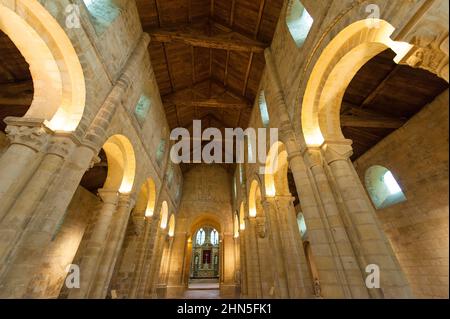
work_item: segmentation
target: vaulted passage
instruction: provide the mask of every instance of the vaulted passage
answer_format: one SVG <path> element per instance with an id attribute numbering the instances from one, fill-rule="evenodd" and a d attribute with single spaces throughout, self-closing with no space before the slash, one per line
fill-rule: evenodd
<path id="1" fill-rule="evenodd" d="M 293 0 L 93 0 L 75 1 L 0 0 L 0 298 L 83 299 L 332 299 L 448 298 L 449 279 L 448 88 L 449 74 L 448 37 L 449 2 L 442 0 L 416 1 L 391 1 Z"/>

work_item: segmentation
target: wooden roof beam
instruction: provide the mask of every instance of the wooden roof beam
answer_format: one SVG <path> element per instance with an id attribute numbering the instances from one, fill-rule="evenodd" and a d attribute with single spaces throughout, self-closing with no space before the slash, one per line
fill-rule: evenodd
<path id="1" fill-rule="evenodd" d="M 211 36 L 205 35 L 200 32 L 193 30 L 183 30 L 181 31 L 165 29 L 147 29 L 145 30 L 150 36 L 153 41 L 161 42 L 163 43 L 180 42 L 197 47 L 201 47 L 213 49 L 218 49 L 234 51 L 259 53 L 263 53 L 267 45 L 258 41 L 247 39 L 231 39 L 218 36 Z"/>
<path id="2" fill-rule="evenodd" d="M 388 117 L 359 116 L 351 115 L 341 115 L 341 125 L 344 127 L 352 127 L 375 128 L 380 128 L 397 129 L 401 127 L 405 124 L 404 120 Z"/>

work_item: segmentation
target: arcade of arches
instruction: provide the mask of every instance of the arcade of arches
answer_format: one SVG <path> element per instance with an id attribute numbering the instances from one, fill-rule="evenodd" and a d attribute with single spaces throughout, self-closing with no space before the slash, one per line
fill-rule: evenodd
<path id="1" fill-rule="evenodd" d="M 386 0 L 70 0 L 0 0 L 0 298 L 449 298 L 449 244 L 448 159 L 449 3 L 445 0 L 390 1 Z M 244 159 L 254 159 L 266 145 L 265 161 L 225 163 L 175 163 L 171 158 L 171 130 L 181 127 L 193 133 L 193 120 L 200 120 L 204 129 L 247 128 L 278 129 L 278 140 L 247 140 Z M 198 151 L 194 137 L 191 155 Z M 209 141 L 196 141 L 203 148 Z"/>

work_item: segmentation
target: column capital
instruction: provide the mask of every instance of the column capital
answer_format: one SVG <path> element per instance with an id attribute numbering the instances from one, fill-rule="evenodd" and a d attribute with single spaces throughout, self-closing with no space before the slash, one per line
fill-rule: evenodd
<path id="1" fill-rule="evenodd" d="M 315 148 L 308 148 L 304 154 L 304 157 L 307 164 L 309 168 L 311 168 L 317 166 L 322 166 L 323 164 L 323 159 L 322 150 L 319 148 L 313 147 Z"/>
<path id="2" fill-rule="evenodd" d="M 45 120 L 41 119 L 24 118 L 12 117 L 7 117 L 3 120 L 7 125 L 5 131 L 8 137 L 12 144 L 20 144 L 28 147 L 38 152 L 45 150 L 48 144 L 51 134 L 54 132 L 45 125 Z"/>
<path id="3" fill-rule="evenodd" d="M 121 207 L 130 207 L 134 206 L 135 202 L 134 195 L 132 194 L 127 194 L 119 193 L 118 196 L 118 206 Z"/>
<path id="4" fill-rule="evenodd" d="M 98 190 L 98 194 L 104 203 L 110 204 L 117 205 L 119 198 L 119 194 L 117 190 L 99 189 Z"/>
<path id="5" fill-rule="evenodd" d="M 57 136 L 52 136 L 50 140 L 49 141 L 48 146 L 46 152 L 47 154 L 51 154 L 59 156 L 63 158 L 67 158 L 75 147 L 75 144 L 73 140 L 68 136 L 63 136 L 55 135 Z"/>
<path id="6" fill-rule="evenodd" d="M 329 164 L 336 161 L 347 161 L 351 157 L 353 153 L 352 142 L 351 140 L 343 140 L 336 142 L 330 141 L 326 141 L 322 146 L 322 148 L 326 162 Z"/>

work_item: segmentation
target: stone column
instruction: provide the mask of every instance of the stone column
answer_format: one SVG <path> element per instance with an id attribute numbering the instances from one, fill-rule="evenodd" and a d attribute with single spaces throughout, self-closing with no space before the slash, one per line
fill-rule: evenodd
<path id="1" fill-rule="evenodd" d="M 37 168 L 41 161 L 49 140 L 52 132 L 43 124 L 42 120 L 38 120 L 21 118 L 7 117 L 4 121 L 8 124 L 6 131 L 11 143 L 7 150 L 0 156 L 0 203 L 0 222 L 11 207 L 30 178 Z"/>
<path id="2" fill-rule="evenodd" d="M 173 242 L 171 250 L 171 254 L 170 263 L 167 272 L 167 298 L 174 298 L 179 297 L 183 295 L 185 289 L 184 280 L 184 263 L 186 258 L 187 242 L 188 237 L 186 232 L 176 232 L 173 238 L 172 237 Z M 180 225 L 180 220 L 177 220 L 177 225 Z"/>
<path id="3" fill-rule="evenodd" d="M 274 296 L 272 297 L 285 298 L 283 299 L 289 298 L 289 294 L 285 266 L 286 262 L 283 258 L 281 241 L 280 234 L 280 230 L 278 226 L 277 219 L 277 212 L 276 205 L 271 197 L 265 199 L 263 203 L 262 203 L 265 214 L 267 217 L 267 229 L 268 227 L 267 235 L 269 238 L 271 250 L 271 261 L 274 265 L 275 278 L 277 286 L 275 287 Z"/>
<path id="4" fill-rule="evenodd" d="M 141 241 L 138 244 L 138 251 L 136 261 L 136 266 L 132 278 L 132 280 L 128 294 L 128 298 L 132 299 L 137 298 L 138 287 L 144 272 L 143 270 L 146 269 L 146 255 L 148 248 L 151 231 L 155 224 L 151 218 L 144 217 L 140 217 L 140 220 L 136 220 L 135 223 L 143 226 L 143 234 L 137 238 Z"/>
<path id="5" fill-rule="evenodd" d="M 119 198 L 117 208 L 108 237 L 106 241 L 106 246 L 98 268 L 94 284 L 89 294 L 89 298 L 98 299 L 103 299 L 107 296 L 107 291 L 116 262 L 122 246 L 124 237 L 130 214 L 133 204 L 133 200 L 130 194 L 119 194 Z"/>
<path id="6" fill-rule="evenodd" d="M 160 229 L 156 240 L 154 250 L 150 264 L 150 269 L 144 293 L 144 298 L 150 298 L 154 299 L 158 298 L 156 290 L 160 272 L 164 245 L 167 239 L 167 230 Z"/>
<path id="7" fill-rule="evenodd" d="M 240 276 L 241 296 L 241 298 L 247 298 L 248 294 L 247 271 L 247 266 L 246 259 L 247 257 L 245 243 L 246 242 L 245 237 L 246 235 L 245 230 L 240 229 L 239 234 L 239 242 L 240 258 L 239 263 L 240 261 L 240 268 L 241 272 Z"/>
<path id="8" fill-rule="evenodd" d="M 372 298 L 406 298 L 411 297 L 411 291 L 394 253 L 377 219 L 375 212 L 354 168 L 349 158 L 352 153 L 352 148 L 349 144 L 326 143 L 323 147 L 325 158 L 330 170 L 330 179 L 338 193 L 339 199 L 342 203 L 341 211 L 347 230 L 355 251 L 358 257 L 356 266 L 360 268 L 361 273 L 365 273 L 365 269 L 369 264 L 373 264 L 379 267 L 381 275 L 381 289 L 368 289 Z"/>
<path id="9" fill-rule="evenodd" d="M 247 215 L 245 219 L 246 229 L 245 243 L 246 247 L 246 257 L 248 292 L 248 298 L 262 298 L 261 276 L 260 272 L 259 257 L 257 245 L 256 232 L 256 220 L 253 218 L 249 218 Z M 248 211 L 247 206 L 245 211 Z"/>
<path id="10" fill-rule="evenodd" d="M 354 248 L 354 244 L 349 236 L 345 223 L 341 216 L 339 204 L 336 200 L 334 191 L 329 182 L 324 166 L 325 165 L 320 150 L 316 149 L 312 149 L 305 155 L 309 164 L 315 183 L 320 200 L 323 207 L 325 228 L 324 231 L 309 232 L 309 237 L 311 241 L 320 242 L 319 236 L 327 235 L 331 241 L 330 247 L 334 257 L 333 264 L 334 267 L 325 272 L 320 270 L 323 266 L 319 264 L 322 258 L 319 253 L 316 259 L 321 282 L 324 286 L 322 289 L 325 299 L 329 294 L 336 295 L 343 291 L 345 298 L 369 298 L 363 275 L 358 266 L 357 255 Z M 337 283 L 340 287 L 329 285 L 333 282 Z M 312 246 L 314 257 L 317 254 Z M 333 260 L 330 258 L 329 262 Z M 331 287 L 325 287 L 326 285 Z"/>
<path id="11" fill-rule="evenodd" d="M 305 256 L 302 247 L 298 245 L 299 241 L 296 235 L 299 234 L 295 213 L 293 205 L 293 200 L 292 196 L 284 196 L 276 195 L 273 199 L 277 209 L 277 217 L 284 263 L 285 263 L 289 293 L 289 298 L 309 298 L 313 295 L 312 288 L 312 281 L 309 275 Z"/>
<path id="12" fill-rule="evenodd" d="M 150 295 L 147 289 L 147 285 L 150 276 L 153 270 L 154 264 L 154 256 L 156 252 L 160 229 L 159 225 L 160 221 L 158 218 L 152 217 L 152 221 L 148 228 L 148 234 L 146 237 L 149 239 L 145 242 L 146 248 L 142 265 L 142 270 L 140 274 L 136 284 L 133 285 L 133 294 L 130 295 L 133 297 L 140 298 L 144 298 Z"/>
<path id="13" fill-rule="evenodd" d="M 66 157 L 70 154 L 75 145 L 70 136 L 53 135 L 48 143 L 46 152 L 36 171 L 20 194 L 7 214 L 3 219 L 0 226 L 0 235 L 2 239 L 1 262 L 0 295 L 14 298 L 31 297 L 35 294 L 32 286 L 31 291 L 27 292 L 29 284 L 39 269 L 44 252 L 50 242 L 58 223 L 64 214 L 70 199 L 55 197 L 55 180 L 60 174 Z M 49 197 L 53 200 L 50 213 L 49 210 Z"/>
<path id="14" fill-rule="evenodd" d="M 104 252 L 113 217 L 117 207 L 119 197 L 117 191 L 111 190 L 99 189 L 99 194 L 103 202 L 103 205 L 98 213 L 98 217 L 93 228 L 91 237 L 87 245 L 86 250 L 81 260 L 80 269 L 80 289 L 72 289 L 69 294 L 69 299 L 87 298 L 93 285 L 95 276 L 99 267 L 99 263 L 103 252 Z"/>

